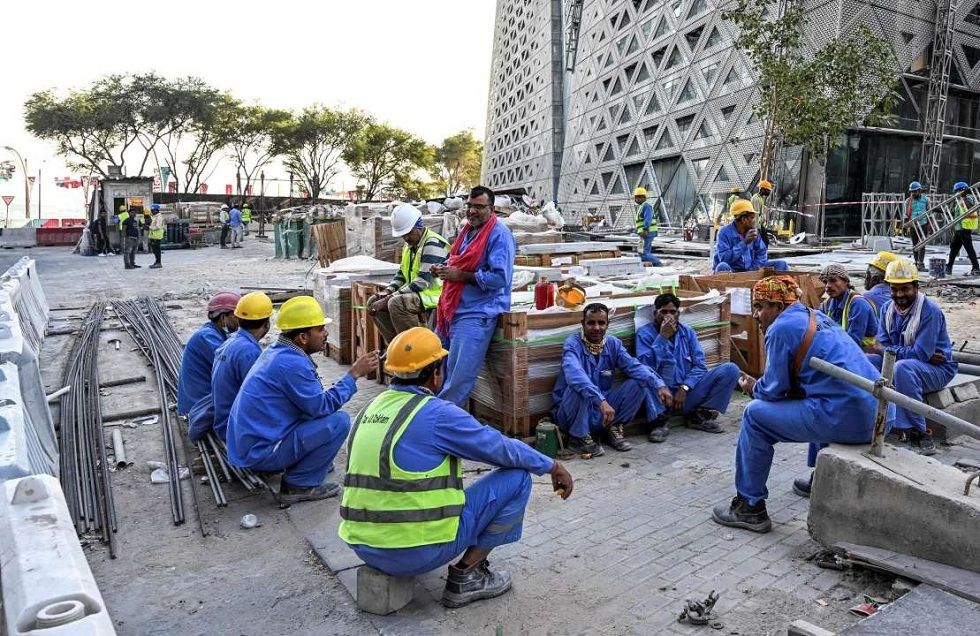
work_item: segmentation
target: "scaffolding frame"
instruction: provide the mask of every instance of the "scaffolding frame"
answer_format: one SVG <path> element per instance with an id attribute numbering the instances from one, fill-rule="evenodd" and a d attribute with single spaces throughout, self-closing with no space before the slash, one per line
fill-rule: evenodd
<path id="1" fill-rule="evenodd" d="M 933 194 L 937 192 L 945 128 L 951 66 L 953 54 L 952 43 L 959 0 L 937 0 L 936 17 L 930 71 L 927 105 L 925 116 L 923 142 L 920 164 L 920 179 L 928 192 Z"/>

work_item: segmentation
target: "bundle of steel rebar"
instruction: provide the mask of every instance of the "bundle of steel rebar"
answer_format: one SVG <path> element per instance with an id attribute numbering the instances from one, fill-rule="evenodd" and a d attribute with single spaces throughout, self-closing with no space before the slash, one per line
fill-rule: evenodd
<path id="1" fill-rule="evenodd" d="M 108 546 L 110 557 L 115 559 L 117 521 L 109 474 L 99 392 L 98 369 L 98 349 L 100 341 L 100 330 L 106 306 L 102 301 L 91 309 L 76 340 L 63 376 L 63 386 L 70 388 L 61 396 L 59 441 L 60 449 L 60 478 L 69 510 L 78 534 L 98 534 Z"/>

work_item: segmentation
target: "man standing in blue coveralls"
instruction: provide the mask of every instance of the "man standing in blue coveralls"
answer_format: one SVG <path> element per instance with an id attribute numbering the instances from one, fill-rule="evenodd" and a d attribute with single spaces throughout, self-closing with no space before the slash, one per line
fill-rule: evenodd
<path id="1" fill-rule="evenodd" d="M 721 433 L 725 430 L 716 419 L 719 413 L 726 412 L 740 374 L 739 368 L 733 363 L 724 363 L 711 370 L 707 369 L 705 356 L 694 329 L 680 322 L 681 300 L 672 293 L 663 293 L 654 300 L 654 321 L 640 328 L 636 335 L 637 359 L 649 367 L 662 378 L 672 393 L 672 411 L 687 416 L 687 426 L 710 433 Z M 668 423 L 671 411 L 666 411 L 657 418 L 649 435 L 649 441 L 657 443 L 665 441 L 669 433 Z"/>
<path id="2" fill-rule="evenodd" d="M 388 348 L 384 368 L 394 377 L 390 388 L 372 401 L 356 418 L 348 444 L 348 462 L 339 535 L 365 563 L 392 576 L 411 576 L 428 572 L 449 563 L 442 603 L 448 607 L 459 607 L 476 600 L 497 597 L 511 588 L 511 576 L 504 570 L 490 570 L 487 556 L 495 548 L 521 539 L 525 509 L 532 489 L 529 473 L 550 476 L 554 490 L 565 500 L 572 494 L 573 479 L 563 465 L 520 442 L 484 425 L 456 405 L 434 396 L 441 389 L 446 352 L 435 334 L 420 326 L 397 334 Z M 497 468 L 463 490 L 462 460 L 477 461 Z"/>
<path id="3" fill-rule="evenodd" d="M 920 182 L 914 181 L 909 184 L 909 196 L 905 202 L 905 221 L 907 225 L 906 230 L 914 244 L 920 240 L 920 232 L 923 237 L 931 231 L 931 225 L 927 214 L 930 204 L 929 196 L 923 194 Z M 913 251 L 916 266 L 919 271 L 926 271 L 926 266 L 924 262 L 925 252 L 925 245 L 919 249 Z"/>
<path id="4" fill-rule="evenodd" d="M 177 410 L 179 414 L 187 415 L 197 402 L 211 394 L 211 375 L 215 352 L 220 345 L 234 332 L 238 329 L 238 320 L 233 313 L 240 298 L 239 294 L 231 292 L 222 292 L 212 296 L 207 305 L 208 321 L 189 338 L 183 352 L 178 381 Z"/>
<path id="5" fill-rule="evenodd" d="M 634 192 L 634 200 L 637 205 L 636 222 L 636 231 L 643 241 L 641 260 L 650 263 L 655 266 L 661 266 L 663 262 L 653 253 L 652 246 L 654 238 L 658 235 L 658 221 L 657 216 L 651 204 L 647 202 L 647 190 L 642 187 L 637 187 Z"/>
<path id="6" fill-rule="evenodd" d="M 894 390 L 921 401 L 925 393 L 936 391 L 946 386 L 957 373 L 958 365 L 952 358 L 951 343 L 947 330 L 945 317 L 938 305 L 919 291 L 918 274 L 914 265 L 907 259 L 900 258 L 888 265 L 885 279 L 891 286 L 892 301 L 880 308 L 877 341 L 870 357 L 873 364 L 881 369 L 883 352 L 890 349 L 896 353 L 896 361 L 893 373 Z M 911 445 L 918 448 L 921 455 L 933 455 L 937 450 L 923 416 L 903 408 L 898 408 L 895 427 L 908 433 Z"/>
<path id="7" fill-rule="evenodd" d="M 599 456 L 605 453 L 602 447 L 590 433 L 607 432 L 610 445 L 617 451 L 629 451 L 631 446 L 624 436 L 623 427 L 630 422 L 643 406 L 647 421 L 653 423 L 672 403 L 672 395 L 662 379 L 654 371 L 631 356 L 618 337 L 607 335 L 609 309 L 601 303 L 591 303 L 583 309 L 582 331 L 567 338 L 563 346 L 561 370 L 553 391 L 554 406 L 551 413 L 557 425 L 571 435 L 570 448 L 577 453 Z M 624 372 L 629 378 L 618 387 L 612 387 L 616 370 Z"/>
<path id="8" fill-rule="evenodd" d="M 437 311 L 437 329 L 445 347 L 449 350 L 445 383 L 438 397 L 464 407 L 475 383 L 497 324 L 499 314 L 510 310 L 512 280 L 516 242 L 509 229 L 502 223 L 498 223 L 494 211 L 495 194 L 488 187 L 476 186 L 471 191 L 465 208 L 467 220 L 451 249 L 446 265 L 431 265 L 430 272 L 444 281 Z"/>
<path id="9" fill-rule="evenodd" d="M 335 496 L 341 492 L 340 484 L 323 481 L 350 428 L 350 417 L 340 409 L 357 392 L 356 380 L 377 368 L 379 355 L 376 350 L 357 359 L 346 376 L 324 392 L 311 355 L 324 349 L 326 320 L 318 301 L 309 296 L 297 296 L 283 303 L 276 322 L 282 333 L 276 343 L 264 350 L 250 370 L 231 408 L 228 421 L 227 438 L 228 458 L 232 465 L 263 472 L 283 472 L 279 495 L 280 506 L 285 507 L 297 502 L 318 500 Z"/>
<path id="10" fill-rule="evenodd" d="M 771 267 L 777 271 L 788 271 L 788 264 L 783 260 L 768 260 L 768 250 L 760 235 L 755 223 L 756 214 L 751 202 L 740 198 L 732 206 L 730 212 L 734 219 L 731 223 L 722 228 L 718 235 L 716 248 L 713 258 L 714 273 L 755 271 L 763 267 Z"/>

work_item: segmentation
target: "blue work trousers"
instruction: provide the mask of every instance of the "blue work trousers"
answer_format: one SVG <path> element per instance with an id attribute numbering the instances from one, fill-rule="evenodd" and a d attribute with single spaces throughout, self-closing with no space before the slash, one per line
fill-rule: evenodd
<path id="1" fill-rule="evenodd" d="M 627 424 L 635 418 L 641 407 L 645 408 L 647 422 L 652 421 L 665 410 L 656 389 L 644 386 L 634 379 L 629 379 L 606 394 L 606 399 L 616 412 L 612 424 Z M 553 417 L 560 428 L 574 437 L 584 437 L 591 432 L 603 431 L 603 418 L 599 407 L 592 404 L 575 391 L 567 390 L 564 394 L 560 403 L 553 408 Z"/>
<path id="2" fill-rule="evenodd" d="M 270 452 L 261 459 L 245 466 L 250 469 L 265 472 L 284 472 L 283 478 L 290 486 L 311 487 L 322 484 L 339 450 L 346 440 L 350 429 L 350 416 L 341 410 L 330 415 L 306 421 L 297 426 L 282 440 L 270 448 Z"/>
<path id="3" fill-rule="evenodd" d="M 940 390 L 944 387 L 953 379 L 955 372 L 946 365 L 935 365 L 915 359 L 905 359 L 896 361 L 893 373 L 893 384 L 896 391 L 922 402 L 924 394 Z M 895 428 L 905 430 L 914 428 L 926 432 L 926 422 L 925 417 L 903 408 L 896 409 Z M 879 370 L 882 365 L 882 355 L 872 354 L 868 357 Z"/>
<path id="4" fill-rule="evenodd" d="M 736 491 L 753 505 L 768 498 L 767 482 L 774 454 L 774 444 L 781 442 L 794 442 L 826 445 L 832 443 L 852 444 L 871 443 L 876 402 L 871 395 L 860 409 L 851 408 L 844 414 L 810 399 L 769 402 L 758 400 L 751 401 L 744 410 L 736 450 Z"/>
<path id="5" fill-rule="evenodd" d="M 517 542 L 521 538 L 524 514 L 531 491 L 531 480 L 528 471 L 517 469 L 498 469 L 491 472 L 465 489 L 465 502 L 460 518 L 456 539 L 451 542 L 408 548 L 384 549 L 361 545 L 350 546 L 365 563 L 392 576 L 413 576 L 425 573 L 448 564 L 467 549 L 473 546 L 489 550 L 505 544 Z"/>
<path id="6" fill-rule="evenodd" d="M 468 397 L 476 382 L 497 324 L 497 317 L 458 317 L 451 322 L 448 339 L 443 339 L 443 347 L 449 351 L 445 373 L 446 379 L 438 397 L 453 403 L 465 409 Z"/>
<path id="7" fill-rule="evenodd" d="M 658 233 L 652 231 L 647 233 L 647 237 L 643 240 L 643 251 L 641 257 L 641 261 L 650 263 L 657 267 L 662 266 L 662 263 L 657 256 L 653 253 L 652 246 L 654 238 L 656 237 Z"/>
<path id="8" fill-rule="evenodd" d="M 787 263 L 782 260 L 767 260 L 760 265 L 760 269 L 767 267 L 772 268 L 776 271 L 788 271 L 789 268 Z M 725 273 L 734 271 L 732 267 L 726 262 L 719 262 L 714 269 L 715 273 Z"/>
<path id="9" fill-rule="evenodd" d="M 711 370 L 696 383 L 688 394 L 680 414 L 686 415 L 697 408 L 713 409 L 722 413 L 726 412 L 741 372 L 737 365 L 731 362 L 722 364 Z M 672 391 L 676 392 L 676 386 Z"/>

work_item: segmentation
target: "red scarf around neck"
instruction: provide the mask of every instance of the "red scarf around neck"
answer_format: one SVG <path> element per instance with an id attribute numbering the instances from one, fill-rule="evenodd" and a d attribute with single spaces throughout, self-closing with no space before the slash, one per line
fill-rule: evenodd
<path id="1" fill-rule="evenodd" d="M 468 272 L 475 272 L 482 259 L 490 236 L 497 221 L 496 215 L 491 214 L 489 220 L 477 229 L 476 235 L 467 246 L 465 251 L 462 251 L 463 242 L 472 227 L 468 222 L 457 236 L 452 246 L 446 265 L 452 267 L 457 267 Z M 439 335 L 447 336 L 449 332 L 449 327 L 459 303 L 465 286 L 464 281 L 444 281 L 437 309 L 437 331 Z"/>

